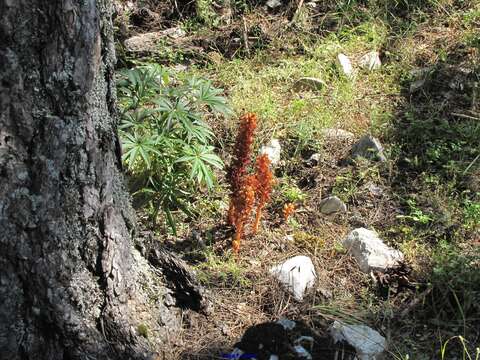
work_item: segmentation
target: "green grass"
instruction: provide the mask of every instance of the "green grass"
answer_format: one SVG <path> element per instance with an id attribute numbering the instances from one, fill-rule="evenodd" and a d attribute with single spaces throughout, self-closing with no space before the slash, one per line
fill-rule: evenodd
<path id="1" fill-rule="evenodd" d="M 236 59 L 218 64 L 206 69 L 197 70 L 218 82 L 228 90 L 230 103 L 236 112 L 251 111 L 257 113 L 260 119 L 259 131 L 261 140 L 274 136 L 282 138 L 295 138 L 306 144 L 316 138 L 320 138 L 320 130 L 329 127 L 339 127 L 359 133 L 371 127 L 378 130 L 388 121 L 392 113 L 391 104 L 385 99 L 392 95 L 398 95 L 400 88 L 396 81 L 397 69 L 388 65 L 376 72 L 358 71 L 355 79 L 351 81 L 343 77 L 336 64 L 336 56 L 341 52 L 346 53 L 354 61 L 367 52 L 378 48 L 386 41 L 387 30 L 381 23 L 374 22 L 364 24 L 348 31 L 315 40 L 309 39 L 304 40 L 305 54 L 301 56 L 295 55 L 281 55 L 265 52 L 259 53 L 250 59 Z M 302 77 L 316 77 L 326 82 L 326 88 L 315 92 L 298 92 L 293 90 L 294 82 Z"/>
<path id="2" fill-rule="evenodd" d="M 233 256 L 225 255 L 218 255 L 208 249 L 207 249 L 202 253 L 205 257 L 205 261 L 195 267 L 198 279 L 205 285 L 209 287 L 212 286 L 234 288 L 244 288 L 250 286 L 250 281 L 246 275 L 246 271 L 238 261 Z"/>

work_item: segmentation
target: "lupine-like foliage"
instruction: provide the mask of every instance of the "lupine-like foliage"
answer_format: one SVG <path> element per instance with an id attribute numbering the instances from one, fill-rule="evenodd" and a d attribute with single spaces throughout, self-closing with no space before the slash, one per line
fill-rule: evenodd
<path id="1" fill-rule="evenodd" d="M 124 152 L 122 157 L 131 181 L 131 187 L 136 205 L 148 205 L 152 219 L 156 220 L 158 211 L 163 210 L 167 222 L 175 234 L 176 228 L 174 212 L 181 209 L 188 217 L 192 215 L 190 202 L 199 188 L 213 189 L 215 178 L 213 168 L 223 168 L 223 163 L 214 151 L 214 134 L 203 118 L 209 115 L 230 115 L 231 111 L 222 95 L 222 90 L 213 87 L 210 81 L 189 76 L 182 81 L 173 78 L 173 74 L 158 65 L 148 65 L 125 71 L 121 76 L 117 87 L 121 113 L 120 136 Z"/>

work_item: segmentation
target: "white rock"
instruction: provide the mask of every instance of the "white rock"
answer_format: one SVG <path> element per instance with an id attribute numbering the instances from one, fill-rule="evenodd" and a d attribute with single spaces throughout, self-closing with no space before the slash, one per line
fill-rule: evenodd
<path id="1" fill-rule="evenodd" d="M 177 39 L 185 36 L 186 34 L 184 30 L 178 27 L 174 27 L 161 31 L 145 33 L 130 37 L 124 41 L 125 48 L 131 52 L 158 52 L 158 45 L 162 43 L 166 38 Z"/>
<path id="2" fill-rule="evenodd" d="M 338 212 L 346 212 L 347 208 L 345 204 L 336 196 L 331 196 L 322 200 L 319 205 L 320 205 L 320 211 L 325 214 L 330 214 Z"/>
<path id="3" fill-rule="evenodd" d="M 324 138 L 329 141 L 353 141 L 355 137 L 356 136 L 352 133 L 342 129 L 328 128 L 322 130 L 321 133 Z"/>
<path id="4" fill-rule="evenodd" d="M 375 360 L 380 359 L 379 356 L 385 351 L 387 346 L 386 339 L 376 331 L 365 325 L 348 325 L 336 320 L 330 328 L 330 333 L 335 343 L 341 341 L 345 341 L 356 349 L 357 356 L 359 360 Z"/>
<path id="5" fill-rule="evenodd" d="M 267 154 L 272 164 L 272 165 L 276 165 L 279 163 L 281 155 L 281 147 L 280 143 L 278 139 L 272 139 L 269 144 L 262 146 L 260 150 L 260 154 Z"/>
<path id="6" fill-rule="evenodd" d="M 166 29 L 161 32 L 163 35 L 168 36 L 174 39 L 180 38 L 185 36 L 186 34 L 186 32 L 182 29 L 179 27 L 175 27 L 167 29 Z"/>
<path id="7" fill-rule="evenodd" d="M 135 52 L 149 51 L 156 48 L 158 43 L 163 36 L 161 32 L 151 32 L 149 33 L 145 33 L 131 37 L 125 40 L 124 43 L 125 47 L 128 51 Z"/>
<path id="8" fill-rule="evenodd" d="M 270 273 L 278 279 L 293 295 L 296 300 L 301 301 L 303 298 L 305 292 L 314 285 L 316 277 L 314 266 L 310 258 L 306 256 L 296 256 L 285 261 L 285 262 L 270 269 Z"/>
<path id="9" fill-rule="evenodd" d="M 310 157 L 306 162 L 307 164 L 311 166 L 315 166 L 319 164 L 320 163 L 322 159 L 322 155 L 319 153 L 315 153 L 310 156 Z"/>
<path id="10" fill-rule="evenodd" d="M 279 0 L 268 0 L 266 4 L 269 8 L 274 9 L 282 5 L 282 2 Z"/>
<path id="11" fill-rule="evenodd" d="M 384 244 L 375 232 L 364 228 L 359 228 L 350 232 L 347 237 L 342 241 L 343 245 L 356 259 L 361 270 L 366 273 L 370 272 L 372 270 L 384 271 L 390 268 L 398 266 L 404 259 L 403 254 L 399 251 L 391 248 Z"/>
<path id="12" fill-rule="evenodd" d="M 352 65 L 349 58 L 344 54 L 340 53 L 339 55 L 338 53 L 337 59 L 341 68 L 343 72 L 348 78 L 352 78 L 354 74 Z"/>
<path id="13" fill-rule="evenodd" d="M 359 65 L 363 68 L 370 70 L 370 71 L 375 70 L 381 67 L 381 62 L 379 54 L 377 51 L 371 51 L 363 56 L 359 61 Z"/>

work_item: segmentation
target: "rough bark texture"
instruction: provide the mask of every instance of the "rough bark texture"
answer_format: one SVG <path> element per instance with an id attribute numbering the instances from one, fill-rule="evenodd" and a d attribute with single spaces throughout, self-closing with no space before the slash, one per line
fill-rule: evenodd
<path id="1" fill-rule="evenodd" d="M 127 194 L 124 190 L 115 116 L 114 59 L 111 19 L 111 6 L 109 0 L 0 0 L 0 359 L 141 359 L 153 357 L 151 349 L 161 347 L 166 333 L 179 325 L 176 307 L 167 308 L 164 299 L 170 291 L 162 285 L 161 272 L 154 273 L 143 257 L 133 249 L 131 238 L 135 222 Z"/>

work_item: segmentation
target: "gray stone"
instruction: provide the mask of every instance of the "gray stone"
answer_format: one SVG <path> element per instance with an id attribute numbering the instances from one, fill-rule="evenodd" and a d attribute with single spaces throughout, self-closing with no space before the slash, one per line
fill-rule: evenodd
<path id="1" fill-rule="evenodd" d="M 370 135 L 364 135 L 352 148 L 352 157 L 355 159 L 360 157 L 372 160 L 386 161 L 386 158 L 383 152 L 383 147 L 378 139 Z"/>
<path id="2" fill-rule="evenodd" d="M 182 29 L 179 27 L 174 27 L 172 28 L 166 29 L 162 31 L 161 32 L 162 36 L 167 36 L 172 38 L 175 39 L 181 38 L 186 36 L 186 32 Z"/>
<path id="3" fill-rule="evenodd" d="M 359 61 L 359 65 L 363 68 L 370 70 L 370 71 L 378 69 L 381 67 L 381 62 L 379 54 L 379 52 L 375 51 L 371 51 L 363 56 Z"/>
<path id="4" fill-rule="evenodd" d="M 381 196 L 383 193 L 384 192 L 382 188 L 373 183 L 369 183 L 367 186 L 367 188 L 370 194 L 374 196 Z"/>
<path id="5" fill-rule="evenodd" d="M 355 137 L 356 136 L 352 133 L 348 131 L 341 129 L 332 128 L 322 129 L 321 133 L 325 140 L 330 141 L 353 141 Z"/>
<path id="6" fill-rule="evenodd" d="M 384 243 L 375 232 L 364 228 L 359 228 L 350 232 L 347 237 L 343 240 L 342 244 L 356 259 L 361 271 L 368 273 L 373 270 L 384 272 L 388 269 L 399 266 L 404 259 L 403 254 L 398 250 L 393 249 L 384 244 Z"/>
<path id="7" fill-rule="evenodd" d="M 283 3 L 279 0 L 268 0 L 266 4 L 269 8 L 274 9 L 281 6 L 282 4 Z"/>
<path id="8" fill-rule="evenodd" d="M 303 300 L 305 292 L 315 284 L 316 276 L 315 269 L 310 258 L 306 256 L 296 256 L 285 261 L 285 262 L 270 269 L 270 273 L 280 281 L 284 285 L 287 290 L 291 292 L 294 297 L 297 301 Z"/>
<path id="9" fill-rule="evenodd" d="M 186 35 L 185 31 L 178 27 L 174 27 L 161 31 L 145 33 L 134 36 L 129 38 L 124 41 L 124 45 L 127 50 L 134 53 L 155 52 L 159 52 L 159 47 L 165 39 L 174 39 L 169 41 L 171 42 L 182 37 Z"/>
<path id="10" fill-rule="evenodd" d="M 124 41 L 125 48 L 131 52 L 141 52 L 156 51 L 161 38 L 164 37 L 161 32 L 149 32 L 151 33 L 146 33 L 134 36 L 129 38 Z"/>
<path id="11" fill-rule="evenodd" d="M 330 333 L 335 343 L 343 341 L 347 342 L 350 345 L 355 348 L 359 360 L 379 360 L 382 353 L 384 353 L 387 347 L 386 339 L 376 331 L 365 325 L 351 325 L 345 324 L 339 321 L 335 321 L 330 328 Z"/>
<path id="12" fill-rule="evenodd" d="M 425 85 L 426 79 L 421 79 L 413 81 L 410 85 L 410 87 L 409 89 L 410 93 L 412 93 L 416 92 L 421 89 Z"/>
<path id="13" fill-rule="evenodd" d="M 347 208 L 345 204 L 336 196 L 330 196 L 330 197 L 323 199 L 320 203 L 320 208 L 321 212 L 328 215 L 333 213 L 340 212 L 346 212 Z"/>
<path id="14" fill-rule="evenodd" d="M 296 81 L 293 87 L 294 91 L 311 90 L 315 91 L 320 90 L 325 87 L 326 87 L 326 83 L 322 80 L 317 78 L 311 77 L 302 77 Z"/>

